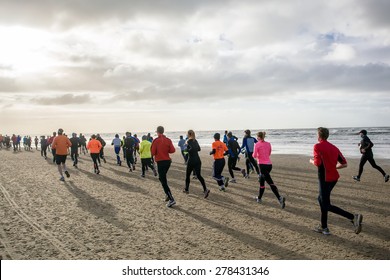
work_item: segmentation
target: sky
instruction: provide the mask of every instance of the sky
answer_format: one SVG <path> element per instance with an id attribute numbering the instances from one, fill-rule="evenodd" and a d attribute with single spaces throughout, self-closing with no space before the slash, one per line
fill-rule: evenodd
<path id="1" fill-rule="evenodd" d="M 60 1 L 54 0 L 0 0 L 0 134 L 14 133 L 27 134 L 52 132 L 61 127 L 67 132 L 97 132 L 154 131 L 158 125 L 163 125 L 167 131 L 244 129 L 249 128 L 272 128 L 351 127 L 390 126 L 390 1 L 386 0 L 282 0 L 198 1 L 168 0 L 155 1 L 107 0 Z"/>

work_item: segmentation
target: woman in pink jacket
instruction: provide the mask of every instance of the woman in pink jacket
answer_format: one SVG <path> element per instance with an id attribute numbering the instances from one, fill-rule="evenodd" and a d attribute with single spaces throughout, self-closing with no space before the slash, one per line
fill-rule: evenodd
<path id="1" fill-rule="evenodd" d="M 285 207 L 285 198 L 279 194 L 278 189 L 274 183 L 270 175 L 272 168 L 272 163 L 270 159 L 271 151 L 271 144 L 264 140 L 266 133 L 264 132 L 257 132 L 257 138 L 258 142 L 255 144 L 254 149 L 253 156 L 258 162 L 260 170 L 259 180 L 260 184 L 259 194 L 256 198 L 256 202 L 260 203 L 265 190 L 265 181 L 270 185 L 271 189 L 277 198 L 279 202 L 282 209 Z"/>

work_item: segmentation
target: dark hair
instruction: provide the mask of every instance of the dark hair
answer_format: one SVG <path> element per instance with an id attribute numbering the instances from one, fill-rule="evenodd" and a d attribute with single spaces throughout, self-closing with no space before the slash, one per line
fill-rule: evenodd
<path id="1" fill-rule="evenodd" d="M 219 133 L 215 133 L 214 136 L 215 141 L 216 140 L 220 140 L 220 134 Z"/>
<path id="2" fill-rule="evenodd" d="M 62 135 L 64 131 L 63 130 L 61 127 L 59 130 L 58 128 L 58 134 L 61 135 Z"/>
<path id="3" fill-rule="evenodd" d="M 156 132 L 162 134 L 164 133 L 164 127 L 162 126 L 158 126 Z"/>
<path id="4" fill-rule="evenodd" d="M 257 137 L 263 140 L 264 140 L 265 136 L 266 136 L 266 132 L 262 131 L 261 131 L 257 133 Z"/>
<path id="5" fill-rule="evenodd" d="M 231 138 L 233 136 L 231 131 L 230 130 L 227 134 L 227 137 Z"/>
<path id="6" fill-rule="evenodd" d="M 358 133 L 360 134 L 361 133 L 366 136 L 367 135 L 367 131 L 366 130 L 362 130 Z"/>
<path id="7" fill-rule="evenodd" d="M 94 133 L 91 137 L 92 139 L 96 139 L 96 135 Z"/>
<path id="8" fill-rule="evenodd" d="M 329 130 L 327 128 L 323 127 L 318 127 L 320 128 L 317 128 L 319 138 L 325 140 L 327 140 L 329 136 Z"/>

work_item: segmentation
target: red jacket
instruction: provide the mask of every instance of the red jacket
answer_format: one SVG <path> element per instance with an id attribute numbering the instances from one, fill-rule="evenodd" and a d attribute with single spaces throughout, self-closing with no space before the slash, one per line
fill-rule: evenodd
<path id="1" fill-rule="evenodd" d="M 169 156 L 170 153 L 174 153 L 175 152 L 175 148 L 173 145 L 172 141 L 164 135 L 159 135 L 158 138 L 154 139 L 152 143 L 151 150 L 151 152 L 154 157 L 156 162 L 161 161 L 168 160 L 172 160 Z"/>
<path id="2" fill-rule="evenodd" d="M 327 182 L 333 182 L 338 180 L 340 176 L 336 168 L 337 163 L 346 164 L 347 162 L 343 155 L 337 147 L 325 140 L 321 140 L 320 142 L 314 145 L 314 165 L 319 166 L 319 178 L 324 180 Z"/>

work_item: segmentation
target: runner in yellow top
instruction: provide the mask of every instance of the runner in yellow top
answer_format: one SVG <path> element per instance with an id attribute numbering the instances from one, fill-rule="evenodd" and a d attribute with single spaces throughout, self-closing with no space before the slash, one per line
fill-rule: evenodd
<path id="1" fill-rule="evenodd" d="M 58 131 L 58 136 L 55 137 L 52 144 L 52 149 L 55 150 L 55 160 L 61 177 L 60 179 L 61 181 L 65 181 L 63 174 L 63 170 L 68 179 L 70 176 L 69 172 L 68 172 L 65 164 L 68 152 L 68 148 L 72 146 L 72 145 L 69 139 L 64 135 L 63 134 L 63 129 L 60 128 Z"/>

